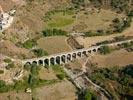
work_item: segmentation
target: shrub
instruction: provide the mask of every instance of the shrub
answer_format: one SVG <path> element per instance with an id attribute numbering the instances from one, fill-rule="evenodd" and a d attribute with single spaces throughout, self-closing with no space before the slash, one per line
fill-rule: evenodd
<path id="1" fill-rule="evenodd" d="M 103 54 L 108 54 L 112 51 L 111 50 L 108 46 L 102 46 L 101 49 L 100 53 L 101 52 Z"/>
<path id="2" fill-rule="evenodd" d="M 9 68 L 14 68 L 15 66 L 16 65 L 12 62 L 13 63 L 9 63 L 6 67 L 7 70 L 11 69 Z"/>
<path id="3" fill-rule="evenodd" d="M 0 70 L 0 74 L 3 74 L 5 72 L 2 70 Z"/>
<path id="4" fill-rule="evenodd" d="M 0 92 L 7 92 L 8 91 L 8 87 L 7 87 L 5 82 L 2 80 L 0 80 Z"/>
<path id="5" fill-rule="evenodd" d="M 11 61 L 11 59 L 7 58 L 3 60 L 5 61 L 3 62 L 10 63 Z"/>
<path id="6" fill-rule="evenodd" d="M 37 45 L 36 41 L 32 39 L 33 40 L 27 40 L 27 41 L 23 43 L 23 47 L 27 49 L 30 49 Z"/>
<path id="7" fill-rule="evenodd" d="M 56 76 L 61 80 L 63 80 L 65 78 L 65 74 L 57 74 Z"/>
<path id="8" fill-rule="evenodd" d="M 49 54 L 48 53 L 42 49 L 34 49 L 33 51 L 36 56 L 39 57 L 45 56 Z"/>
<path id="9" fill-rule="evenodd" d="M 82 100 L 97 100 L 97 99 L 96 95 L 89 90 L 87 90 L 89 89 L 85 90 L 84 95 L 84 99 Z"/>

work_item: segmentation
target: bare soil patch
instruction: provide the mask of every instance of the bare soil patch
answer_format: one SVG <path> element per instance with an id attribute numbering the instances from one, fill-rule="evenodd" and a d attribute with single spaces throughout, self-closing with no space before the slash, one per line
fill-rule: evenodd
<path id="1" fill-rule="evenodd" d="M 41 79 L 50 80 L 57 79 L 56 75 L 52 69 L 50 68 L 48 69 L 41 67 L 41 70 L 39 72 L 39 78 Z"/>
<path id="2" fill-rule="evenodd" d="M 133 64 L 133 58 L 132 60 L 133 56 L 133 52 L 128 52 L 125 50 L 118 50 L 120 51 L 115 51 L 109 54 L 105 55 L 101 55 L 97 54 L 98 55 L 93 55 L 90 60 L 91 60 L 92 63 L 97 64 L 98 67 L 106 67 L 121 66 L 125 66 L 131 64 Z"/>
<path id="3" fill-rule="evenodd" d="M 65 80 L 66 81 L 63 81 L 59 83 L 54 84 L 52 85 L 39 88 L 36 89 L 34 93 L 34 96 L 40 100 L 75 100 L 77 98 L 75 94 L 76 91 L 73 85 L 69 81 Z"/>
<path id="4" fill-rule="evenodd" d="M 28 58 L 33 57 L 35 56 L 30 52 L 29 51 L 29 50 L 22 48 L 20 48 L 15 45 L 10 41 L 6 40 L 7 41 L 0 42 L 0 46 L 1 50 L 0 48 L 0 53 L 14 58 L 19 58 L 19 59 L 24 57 Z"/>
<path id="5" fill-rule="evenodd" d="M 30 94 L 23 92 L 18 92 L 18 93 L 14 91 L 10 92 L 4 93 L 0 93 L 0 100 L 32 100 L 32 96 Z"/>
<path id="6" fill-rule="evenodd" d="M 116 18 L 120 18 L 120 20 L 123 16 L 124 18 L 124 15 L 115 13 L 115 12 L 110 11 L 112 10 L 105 10 L 101 9 L 100 11 L 97 11 L 97 9 L 94 9 L 90 11 L 87 10 L 81 11 L 76 14 L 75 13 L 75 17 L 76 17 L 74 22 L 71 26 L 70 24 L 69 26 L 64 28 L 65 30 L 80 32 L 85 32 L 90 30 L 94 31 L 101 30 L 105 30 L 109 28 L 110 28 L 110 24 L 111 24 L 113 19 Z M 90 9 L 92 8 L 87 8 Z"/>
<path id="7" fill-rule="evenodd" d="M 38 45 L 41 49 L 42 48 L 48 52 L 48 54 L 52 54 L 64 52 L 69 51 L 71 51 L 71 49 L 67 43 L 66 41 L 67 37 L 63 36 L 55 36 L 51 37 L 48 37 L 42 38 L 38 40 Z"/>

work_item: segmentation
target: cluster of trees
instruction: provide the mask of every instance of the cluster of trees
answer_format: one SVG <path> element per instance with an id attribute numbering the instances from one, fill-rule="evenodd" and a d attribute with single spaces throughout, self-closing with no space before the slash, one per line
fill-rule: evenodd
<path id="1" fill-rule="evenodd" d="M 123 68 L 119 68 L 118 66 L 116 66 L 112 68 L 108 68 L 96 69 L 91 73 L 89 77 L 90 77 L 92 81 L 93 81 L 97 84 L 98 84 L 106 89 L 106 87 L 108 91 L 113 95 L 114 94 L 109 91 L 111 91 L 107 85 L 106 85 L 109 80 L 116 81 L 114 82 L 118 84 L 116 85 L 120 88 L 117 88 L 117 90 L 115 94 L 119 94 L 121 96 L 119 97 L 126 98 L 126 94 L 127 95 L 131 96 L 133 92 L 132 87 L 133 81 L 132 77 L 133 79 L 133 65 L 129 65 Z"/>
<path id="2" fill-rule="evenodd" d="M 43 31 L 42 32 L 45 37 L 50 36 L 58 36 L 56 35 L 61 36 L 65 35 L 65 36 L 69 34 L 67 32 L 60 29 L 47 29 Z"/>
<path id="3" fill-rule="evenodd" d="M 130 27 L 132 21 L 131 17 L 126 17 L 128 18 L 125 18 L 121 20 L 120 20 L 117 18 L 113 20 L 113 26 L 114 30 L 112 31 L 117 32 L 121 32 L 127 28 Z"/>
<path id="4" fill-rule="evenodd" d="M 91 5 L 92 3 L 95 7 L 102 8 L 109 6 L 107 7 L 110 8 L 115 11 L 119 13 L 124 13 L 128 14 L 133 10 L 132 5 L 133 1 L 131 0 L 125 0 L 127 1 L 123 0 L 89 0 L 91 1 Z"/>

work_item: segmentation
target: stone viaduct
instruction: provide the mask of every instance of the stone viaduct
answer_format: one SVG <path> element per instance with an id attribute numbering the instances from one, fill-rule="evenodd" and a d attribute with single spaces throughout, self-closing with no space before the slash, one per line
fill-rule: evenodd
<path id="1" fill-rule="evenodd" d="M 80 49 L 69 52 L 65 52 L 57 54 L 46 56 L 43 57 L 30 59 L 25 59 L 27 60 L 22 61 L 23 65 L 28 64 L 34 64 L 46 66 L 50 66 L 52 63 L 52 65 L 59 64 L 65 64 L 73 60 L 78 58 L 82 58 L 84 56 L 91 55 L 89 54 L 95 53 L 101 50 L 101 47 L 105 45 L 101 45 L 99 46 L 95 46 L 88 48 Z M 114 46 L 119 46 L 124 43 L 129 43 L 133 42 L 133 40 L 127 40 L 125 41 L 112 43 L 110 44 L 106 44 L 106 46 L 111 46 L 109 47 Z"/>

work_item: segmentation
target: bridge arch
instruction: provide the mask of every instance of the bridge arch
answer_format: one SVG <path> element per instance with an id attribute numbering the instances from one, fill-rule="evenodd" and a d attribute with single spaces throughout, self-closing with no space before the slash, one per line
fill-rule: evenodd
<path id="1" fill-rule="evenodd" d="M 82 52 L 78 52 L 77 55 L 80 57 L 82 57 Z"/>
<path id="2" fill-rule="evenodd" d="M 56 64 L 61 64 L 61 58 L 62 57 L 58 56 L 56 58 Z"/>
<path id="3" fill-rule="evenodd" d="M 97 52 L 97 49 L 93 49 L 92 51 L 95 52 Z"/>
<path id="4" fill-rule="evenodd" d="M 71 54 L 67 54 L 67 61 L 71 61 L 72 59 L 72 58 Z"/>
<path id="5" fill-rule="evenodd" d="M 91 50 L 87 50 L 89 51 L 87 52 L 91 54 L 92 51 Z"/>
<path id="6" fill-rule="evenodd" d="M 44 61 L 43 60 L 39 60 L 38 63 L 40 65 L 44 65 Z"/>
<path id="7" fill-rule="evenodd" d="M 100 46 L 98 49 L 97 47 L 97 51 L 101 51 L 101 50 Z"/>
<path id="8" fill-rule="evenodd" d="M 73 59 L 76 59 L 77 58 L 77 54 L 75 53 L 73 53 L 72 56 Z"/>
<path id="9" fill-rule="evenodd" d="M 27 66 L 31 66 L 33 64 L 30 62 L 26 62 L 24 65 L 24 67 Z"/>
<path id="10" fill-rule="evenodd" d="M 62 55 L 61 57 L 61 61 L 64 63 L 66 63 L 66 58 L 67 60 L 66 55 Z"/>
<path id="11" fill-rule="evenodd" d="M 83 51 L 82 54 L 87 55 L 87 52 L 85 51 Z"/>
<path id="12" fill-rule="evenodd" d="M 120 43 L 118 44 L 117 45 L 117 46 L 121 46 L 121 43 Z"/>
<path id="13" fill-rule="evenodd" d="M 33 61 L 32 64 L 34 65 L 38 65 L 38 61 Z"/>
<path id="14" fill-rule="evenodd" d="M 130 44 L 133 44 L 133 41 L 130 41 Z"/>
<path id="15" fill-rule="evenodd" d="M 47 57 L 45 60 L 44 58 L 44 62 L 46 66 L 49 66 L 50 65 L 50 61 Z"/>
<path id="16" fill-rule="evenodd" d="M 56 60 L 54 57 L 51 57 L 50 59 L 50 63 L 53 65 L 57 64 L 56 63 L 55 59 Z"/>

